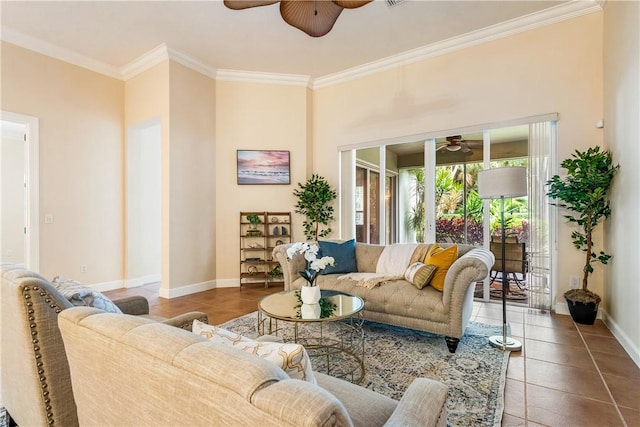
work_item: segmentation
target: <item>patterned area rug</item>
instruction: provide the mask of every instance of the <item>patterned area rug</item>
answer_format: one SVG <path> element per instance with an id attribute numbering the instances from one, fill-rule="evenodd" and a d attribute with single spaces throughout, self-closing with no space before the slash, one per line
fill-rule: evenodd
<path id="1" fill-rule="evenodd" d="M 504 390 L 509 353 L 492 347 L 487 340 L 490 335 L 502 335 L 502 327 L 473 322 L 469 324 L 455 354 L 449 353 L 443 337 L 424 332 L 365 321 L 363 327 L 365 334 L 365 376 L 360 385 L 398 400 L 415 377 L 425 377 L 440 381 L 449 386 L 448 404 L 448 426 L 499 426 L 504 408 Z M 249 337 L 256 337 L 257 314 L 255 312 L 220 325 L 224 328 Z M 315 358 L 311 364 L 317 369 Z M 284 339 L 290 340 L 285 330 Z"/>

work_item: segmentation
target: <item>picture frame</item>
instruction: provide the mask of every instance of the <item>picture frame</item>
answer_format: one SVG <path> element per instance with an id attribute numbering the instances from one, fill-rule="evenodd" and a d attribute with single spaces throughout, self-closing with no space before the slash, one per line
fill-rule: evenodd
<path id="1" fill-rule="evenodd" d="M 237 150 L 237 185 L 290 185 L 291 181 L 290 176 L 290 151 L 284 150 Z"/>

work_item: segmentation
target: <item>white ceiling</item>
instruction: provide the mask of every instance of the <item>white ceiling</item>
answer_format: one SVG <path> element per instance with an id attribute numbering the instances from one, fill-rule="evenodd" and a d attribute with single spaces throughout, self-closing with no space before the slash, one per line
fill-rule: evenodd
<path id="1" fill-rule="evenodd" d="M 384 0 L 377 0 L 361 8 L 343 11 L 332 31 L 324 37 L 313 38 L 287 24 L 280 18 L 278 4 L 236 11 L 228 9 L 219 1 L 4 1 L 0 3 L 3 40 L 77 63 L 92 62 L 94 67 L 118 74 L 161 44 L 212 70 L 231 70 L 308 76 L 313 79 L 329 76 L 369 64 L 383 61 L 454 38 L 497 28 L 509 28 L 542 20 L 558 19 L 558 15 L 576 14 L 576 9 L 594 6 L 592 1 L 579 2 L 530 0 L 504 1 L 431 1 L 408 0 L 390 8 Z"/>

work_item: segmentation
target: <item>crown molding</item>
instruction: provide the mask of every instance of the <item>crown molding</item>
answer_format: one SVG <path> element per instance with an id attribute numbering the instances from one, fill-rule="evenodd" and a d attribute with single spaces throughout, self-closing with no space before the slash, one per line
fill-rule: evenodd
<path id="1" fill-rule="evenodd" d="M 151 68 L 169 59 L 169 54 L 168 49 L 165 43 L 163 43 L 124 66 L 120 70 L 120 78 L 125 81 L 126 81 Z"/>
<path id="2" fill-rule="evenodd" d="M 204 75 L 214 79 L 216 78 L 216 68 L 210 66 L 189 56 L 174 49 L 167 48 L 168 54 L 169 59 Z"/>
<path id="3" fill-rule="evenodd" d="M 404 65 L 413 63 L 498 39 L 503 38 L 591 13 L 602 11 L 602 3 L 591 0 L 575 0 L 538 12 L 533 13 L 498 24 L 408 51 L 376 61 L 315 79 L 311 88 L 316 89 L 340 83 Z"/>
<path id="4" fill-rule="evenodd" d="M 217 69 L 169 47 L 164 43 L 160 45 L 119 69 L 104 63 L 36 38 L 26 35 L 5 27 L 0 34 L 2 40 L 45 55 L 115 78 L 126 81 L 162 62 L 170 59 L 207 76 L 217 80 L 302 86 L 317 89 L 355 79 L 386 70 L 420 61 L 545 26 L 591 13 L 602 11 L 606 0 L 572 0 L 572 1 L 544 10 L 416 49 L 314 79 L 306 75 L 300 75 L 221 69 Z"/>
<path id="5" fill-rule="evenodd" d="M 163 43 L 120 69 L 121 73 L 122 79 L 126 81 L 151 68 L 167 60 L 171 60 L 202 74 L 215 79 L 216 70 L 215 69 L 189 56 L 174 49 L 169 48 L 165 43 Z"/>
<path id="6" fill-rule="evenodd" d="M 53 44 L 46 41 L 29 36 L 4 26 L 0 34 L 0 39 L 4 41 L 47 56 L 117 79 L 121 79 L 121 73 L 117 68 L 62 47 Z"/>
<path id="7" fill-rule="evenodd" d="M 309 87 L 311 80 L 310 76 L 304 75 L 286 74 L 276 73 L 256 72 L 235 70 L 219 69 L 216 74 L 216 80 L 227 81 L 247 82 L 254 83 L 265 83 L 286 85 L 301 86 Z"/>

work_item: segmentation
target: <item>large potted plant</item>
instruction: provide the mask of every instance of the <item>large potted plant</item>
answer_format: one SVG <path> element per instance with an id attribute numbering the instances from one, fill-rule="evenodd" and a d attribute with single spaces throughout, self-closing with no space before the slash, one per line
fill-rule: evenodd
<path id="1" fill-rule="evenodd" d="M 609 217 L 611 211 L 608 193 L 614 176 L 620 165 L 614 165 L 610 153 L 595 146 L 583 152 L 576 150 L 572 156 L 561 163 L 561 167 L 567 170 L 567 175 L 563 178 L 557 175 L 553 176 L 547 183 L 549 187 L 548 196 L 556 202 L 550 204 L 568 210 L 568 214 L 564 215 L 568 222 L 574 224 L 579 228 L 571 233 L 572 242 L 575 248 L 584 252 L 584 265 L 582 269 L 583 274 L 581 287 L 567 291 L 564 295 L 573 319 L 576 323 L 587 324 L 594 324 L 597 315 L 598 305 L 601 300 L 600 296 L 588 289 L 588 277 L 594 270 L 593 263 L 607 264 L 611 256 L 602 251 L 597 252 L 594 247 L 593 232 L 602 219 Z"/>
<path id="2" fill-rule="evenodd" d="M 336 191 L 332 189 L 326 179 L 318 175 L 314 174 L 304 185 L 298 182 L 298 189 L 294 189 L 293 193 L 299 199 L 295 207 L 295 212 L 302 214 L 307 218 L 303 221 L 304 233 L 308 240 L 318 240 L 319 237 L 326 237 L 332 230 L 328 226 L 329 222 L 334 220 L 334 210 L 330 203 L 337 197 Z M 321 225 L 326 227 L 321 229 Z"/>

